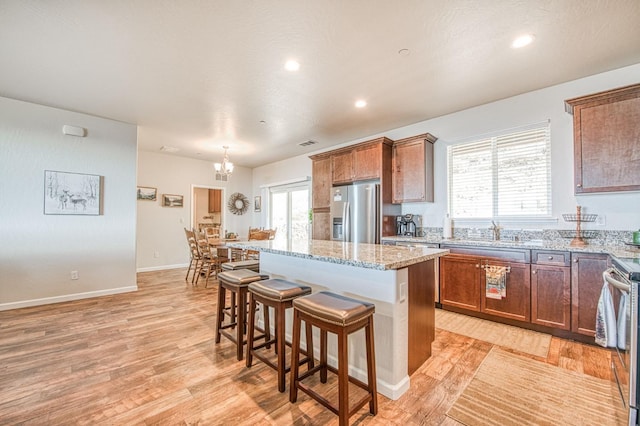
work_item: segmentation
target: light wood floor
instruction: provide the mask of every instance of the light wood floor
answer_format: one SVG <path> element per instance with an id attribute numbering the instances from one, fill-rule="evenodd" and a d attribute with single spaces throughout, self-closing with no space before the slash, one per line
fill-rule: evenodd
<path id="1" fill-rule="evenodd" d="M 288 402 L 288 393 L 281 394 L 277 390 L 275 371 L 258 361 L 249 369 L 235 359 L 235 347 L 223 337 L 221 344 L 214 344 L 216 283 L 194 287 L 184 281 L 184 269 L 138 274 L 138 292 L 17 310 L 0 312 L 0 424 L 49 425 L 69 424 L 114 425 L 147 424 L 179 424 L 314 425 L 337 424 L 337 417 L 301 392 L 295 405 Z M 371 418 L 366 407 L 351 418 L 352 424 L 386 425 L 391 424 L 453 425 L 458 423 L 446 417 L 446 412 L 471 379 L 479 365 L 493 345 L 485 342 L 438 330 L 431 357 L 411 378 L 411 389 L 395 402 L 379 395 L 379 414 Z M 609 351 L 553 337 L 548 357 L 540 361 L 603 378 L 609 378 Z"/>

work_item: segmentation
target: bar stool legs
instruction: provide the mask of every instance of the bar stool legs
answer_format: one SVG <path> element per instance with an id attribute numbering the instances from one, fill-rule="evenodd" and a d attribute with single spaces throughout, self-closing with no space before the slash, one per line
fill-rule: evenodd
<path id="1" fill-rule="evenodd" d="M 321 292 L 313 295 L 302 297 L 293 301 L 294 310 L 291 369 L 290 402 L 296 403 L 298 388 L 339 416 L 339 425 L 347 425 L 350 417 L 368 402 L 370 414 L 376 415 L 378 410 L 373 329 L 373 305 L 327 292 Z M 320 329 L 320 364 L 303 374 L 299 373 L 300 339 L 301 320 Z M 348 375 L 348 335 L 363 328 L 365 329 L 367 361 L 367 384 Z M 319 371 L 322 384 L 327 382 L 327 370 L 338 375 L 338 406 L 333 405 L 325 398 L 301 382 Z M 337 352 L 338 365 L 337 369 L 327 364 L 327 332 L 336 333 L 338 344 Z M 349 382 L 367 391 L 366 395 L 349 408 Z"/>
<path id="2" fill-rule="evenodd" d="M 293 299 L 312 292 L 309 287 L 304 286 L 278 279 L 273 279 L 249 284 L 249 313 L 247 339 L 246 367 L 251 367 L 254 356 L 276 370 L 278 377 L 278 390 L 283 393 L 285 389 L 285 375 L 290 369 L 286 364 L 286 347 L 285 328 L 286 309 L 291 308 Z M 258 303 L 263 304 L 265 319 L 265 342 L 255 345 L 255 317 Z M 275 363 L 259 350 L 264 348 L 268 349 L 271 344 L 275 345 L 277 359 Z M 275 330 L 275 335 L 272 339 L 269 334 L 269 326 L 268 321 L 270 308 L 274 308 Z M 308 347 L 312 347 L 311 325 L 306 324 L 306 335 Z M 299 362 L 307 363 L 309 369 L 314 366 L 313 356 L 312 354 Z"/>
<path id="3" fill-rule="evenodd" d="M 217 308 L 216 328 L 215 335 L 215 343 L 220 343 L 221 335 L 223 335 L 236 344 L 236 356 L 238 360 L 243 360 L 243 346 L 245 342 L 244 337 L 246 331 L 247 319 L 247 305 L 248 285 L 252 282 L 261 280 L 262 276 L 255 272 L 244 269 L 221 272 L 218 277 L 219 281 Z M 226 306 L 226 291 L 231 291 L 231 305 L 228 309 Z M 224 324 L 225 314 L 231 318 L 229 323 Z M 235 329 L 235 336 L 227 331 L 228 328 Z"/>

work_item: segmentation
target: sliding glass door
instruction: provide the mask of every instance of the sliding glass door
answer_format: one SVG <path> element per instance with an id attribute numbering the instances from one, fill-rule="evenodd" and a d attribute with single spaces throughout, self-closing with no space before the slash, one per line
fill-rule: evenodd
<path id="1" fill-rule="evenodd" d="M 296 184 L 272 187 L 270 189 L 270 223 L 271 228 L 277 228 L 276 239 L 290 239 L 297 240 L 309 238 L 309 209 L 310 205 L 309 194 L 309 186 L 308 182 Z"/>

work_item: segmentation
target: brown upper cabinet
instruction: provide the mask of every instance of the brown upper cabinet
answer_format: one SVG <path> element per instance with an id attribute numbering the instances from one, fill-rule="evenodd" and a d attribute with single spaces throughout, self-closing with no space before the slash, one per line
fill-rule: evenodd
<path id="1" fill-rule="evenodd" d="M 331 202 L 330 198 L 331 196 L 332 179 L 331 174 L 331 159 L 328 157 L 324 157 L 316 158 L 312 155 L 312 209 L 329 209 Z"/>
<path id="2" fill-rule="evenodd" d="M 631 191 L 640 191 L 640 83 L 608 91 L 572 99 L 565 100 L 565 108 L 568 113 L 573 114 L 574 130 L 574 177 L 576 194 L 604 192 Z"/>
<path id="3" fill-rule="evenodd" d="M 428 133 L 415 136 L 396 141 L 393 147 L 392 162 L 392 189 L 393 203 L 416 202 L 433 202 L 434 198 L 433 149 L 433 145 L 437 139 Z"/>
<path id="4" fill-rule="evenodd" d="M 391 162 L 393 141 L 384 137 L 310 156 L 312 163 L 312 198 L 313 220 L 313 239 L 330 239 L 330 211 L 332 191 L 332 187 L 355 182 L 375 179 L 380 181 L 381 201 L 385 214 L 382 218 L 381 235 L 386 236 L 395 235 L 395 215 L 400 214 L 400 206 L 392 206 L 391 183 Z"/>
<path id="5" fill-rule="evenodd" d="M 331 156 L 332 182 L 335 183 L 347 183 L 353 181 L 354 174 L 353 157 L 353 153 L 350 151 L 337 154 Z"/>
<path id="6" fill-rule="evenodd" d="M 221 203 L 222 191 L 218 189 L 209 189 L 209 213 L 216 213 L 221 212 Z"/>
<path id="7" fill-rule="evenodd" d="M 382 168 L 383 149 L 382 144 L 386 143 L 389 145 L 393 142 L 385 138 L 381 138 L 372 141 L 338 150 L 331 155 L 332 175 L 332 184 L 337 184 L 348 183 L 372 179 L 380 179 L 383 166 Z"/>

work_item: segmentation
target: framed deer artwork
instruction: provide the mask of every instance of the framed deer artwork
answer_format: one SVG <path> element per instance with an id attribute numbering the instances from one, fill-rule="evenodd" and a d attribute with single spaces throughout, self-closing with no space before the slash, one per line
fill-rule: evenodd
<path id="1" fill-rule="evenodd" d="M 44 214 L 49 215 L 102 215 L 102 197 L 103 177 L 98 175 L 67 172 L 45 170 L 44 195 Z"/>

